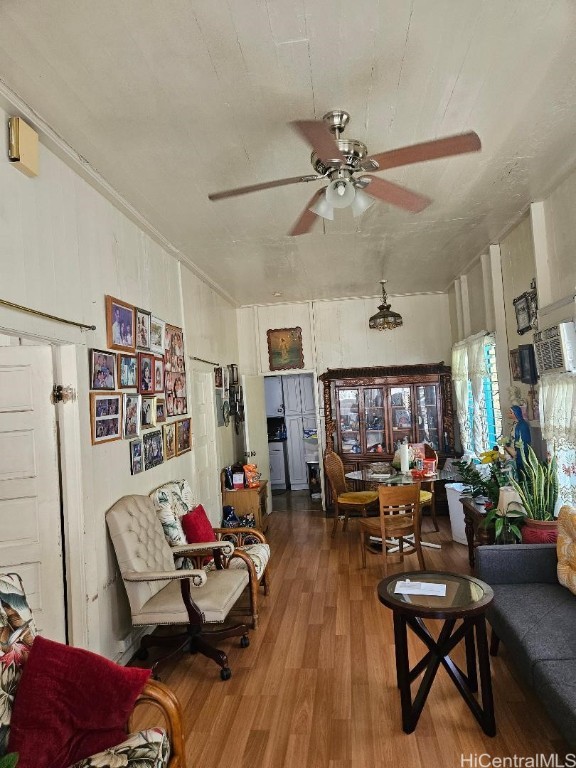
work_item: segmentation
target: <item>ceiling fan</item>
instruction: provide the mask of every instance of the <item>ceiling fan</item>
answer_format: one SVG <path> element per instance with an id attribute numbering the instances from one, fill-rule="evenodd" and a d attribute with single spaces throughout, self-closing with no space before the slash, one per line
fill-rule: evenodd
<path id="1" fill-rule="evenodd" d="M 424 161 L 481 150 L 481 141 L 475 132 L 469 132 L 370 155 L 365 144 L 357 140 L 340 138 L 351 117 L 344 110 L 334 110 L 325 114 L 321 120 L 292 121 L 291 125 L 312 147 L 311 163 L 317 174 L 299 176 L 246 186 L 211 194 L 208 199 L 216 201 L 275 187 L 324 179 L 329 180 L 329 185 L 316 191 L 289 233 L 294 236 L 309 233 L 318 216 L 334 219 L 334 208 L 352 207 L 354 217 L 363 213 L 376 199 L 415 213 L 420 212 L 432 202 L 429 198 L 394 183 L 375 176 L 371 172 L 380 171 Z"/>

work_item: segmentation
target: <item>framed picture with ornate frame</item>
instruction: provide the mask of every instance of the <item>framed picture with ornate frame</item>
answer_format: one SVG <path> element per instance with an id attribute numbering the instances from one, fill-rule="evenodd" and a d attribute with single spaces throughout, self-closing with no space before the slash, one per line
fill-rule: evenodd
<path id="1" fill-rule="evenodd" d="M 535 287 L 530 290 L 525 292 L 513 300 L 517 325 L 517 333 L 521 335 L 537 327 L 537 295 Z"/>
<path id="2" fill-rule="evenodd" d="M 299 369 L 304 368 L 304 363 L 302 341 L 302 331 L 301 327 L 292 328 L 272 329 L 267 331 L 267 336 L 269 363 L 269 371 Z"/>

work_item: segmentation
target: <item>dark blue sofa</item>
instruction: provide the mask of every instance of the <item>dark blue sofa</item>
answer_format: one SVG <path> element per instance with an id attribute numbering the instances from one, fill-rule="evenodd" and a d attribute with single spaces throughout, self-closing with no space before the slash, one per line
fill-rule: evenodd
<path id="1" fill-rule="evenodd" d="M 524 678 L 537 693 L 549 714 L 570 746 L 576 749 L 576 596 L 558 582 L 556 548 L 554 544 L 521 544 L 508 546 L 481 546 L 476 549 L 476 575 L 494 589 L 494 601 L 486 613 L 493 631 L 491 651 L 496 654 L 499 639 L 506 645 L 512 659 Z"/>

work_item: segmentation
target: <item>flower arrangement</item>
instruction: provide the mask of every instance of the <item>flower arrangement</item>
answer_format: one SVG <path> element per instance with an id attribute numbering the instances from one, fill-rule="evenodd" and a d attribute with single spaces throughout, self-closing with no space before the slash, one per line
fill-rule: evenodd
<path id="1" fill-rule="evenodd" d="M 453 466 L 457 468 L 465 487 L 464 492 L 475 498 L 483 497 L 488 498 L 490 507 L 497 507 L 500 493 L 500 488 L 510 484 L 510 475 L 512 468 L 510 464 L 500 453 L 497 447 L 480 455 L 480 465 L 488 466 L 485 472 L 480 471 L 477 464 L 465 461 L 455 462 Z"/>
<path id="2" fill-rule="evenodd" d="M 19 757 L 18 753 L 10 753 L 0 757 L 0 768 L 16 768 L 18 761 L 18 757 Z"/>

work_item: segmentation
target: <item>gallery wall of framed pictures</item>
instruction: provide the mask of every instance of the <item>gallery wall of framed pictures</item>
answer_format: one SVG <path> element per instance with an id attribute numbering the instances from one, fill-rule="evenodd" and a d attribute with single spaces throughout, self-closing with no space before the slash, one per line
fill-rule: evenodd
<path id="1" fill-rule="evenodd" d="M 93 445 L 123 439 L 128 442 L 130 474 L 136 474 L 153 468 L 168 460 L 191 450 L 191 419 L 187 417 L 188 405 L 187 398 L 184 337 L 182 329 L 167 323 L 147 309 L 134 306 L 112 296 L 105 296 L 107 349 L 89 349 L 91 439 Z"/>

